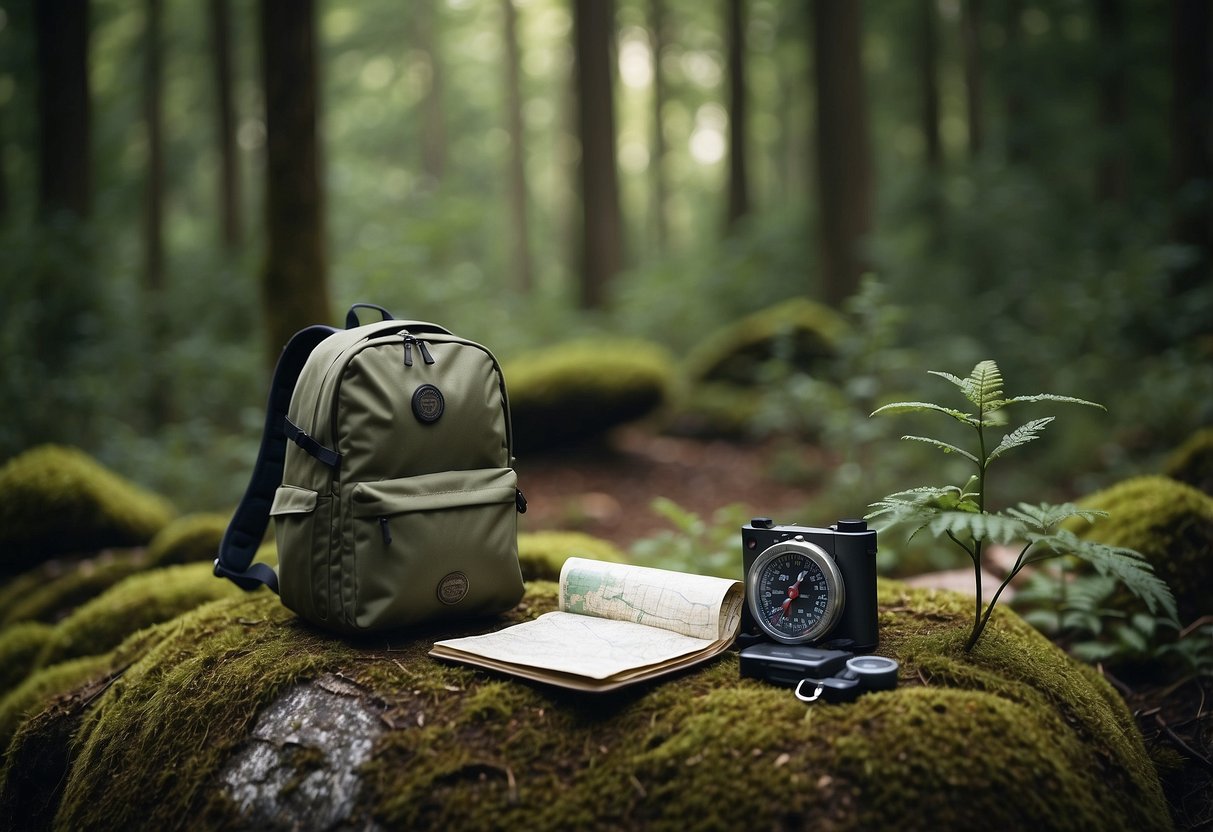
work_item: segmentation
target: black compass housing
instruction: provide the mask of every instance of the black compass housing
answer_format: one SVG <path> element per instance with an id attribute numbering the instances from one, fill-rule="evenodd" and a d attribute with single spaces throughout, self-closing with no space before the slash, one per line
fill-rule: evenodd
<path id="1" fill-rule="evenodd" d="M 862 652 L 874 650 L 878 643 L 876 580 L 877 535 L 863 520 L 844 519 L 827 528 L 809 527 L 795 524 L 779 525 L 769 518 L 757 517 L 742 527 L 743 580 L 749 593 L 752 569 L 763 553 L 772 547 L 788 541 L 802 541 L 820 548 L 832 559 L 841 577 L 844 591 L 840 595 L 844 606 L 830 629 L 811 642 L 816 646 Z M 750 610 L 750 599 L 743 608 L 738 645 L 743 646 L 764 641 L 782 641 L 760 627 Z"/>

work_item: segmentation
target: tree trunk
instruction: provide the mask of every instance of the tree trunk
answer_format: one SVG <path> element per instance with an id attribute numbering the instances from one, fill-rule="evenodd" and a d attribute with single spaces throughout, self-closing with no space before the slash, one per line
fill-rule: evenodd
<path id="1" fill-rule="evenodd" d="M 39 212 L 45 219 L 64 211 L 82 219 L 89 215 L 91 207 L 91 162 L 90 131 L 91 113 L 88 78 L 88 45 L 90 20 L 88 0 L 38 0 L 34 5 L 38 75 L 38 112 L 41 152 L 39 162 Z"/>
<path id="2" fill-rule="evenodd" d="M 1176 242 L 1191 248 L 1195 259 L 1177 274 L 1172 295 L 1180 296 L 1208 282 L 1213 262 L 1213 100 L 1213 50 L 1210 43 L 1213 8 L 1207 0 L 1175 0 L 1172 6 L 1172 182 L 1174 190 L 1173 234 Z"/>
<path id="3" fill-rule="evenodd" d="M 519 44 L 517 37 L 516 11 L 513 0 L 502 0 L 504 15 L 504 37 L 506 49 L 506 94 L 507 128 L 511 139 L 507 175 L 509 186 L 509 212 L 511 234 L 513 238 L 514 284 L 521 292 L 528 292 L 533 288 L 534 278 L 529 238 L 528 199 L 525 166 L 525 128 L 523 119 Z"/>
<path id="4" fill-rule="evenodd" d="M 650 167 L 652 179 L 651 211 L 652 229 L 656 236 L 656 249 L 659 254 L 665 252 L 669 242 L 669 230 L 666 209 L 668 198 L 668 186 L 665 168 L 667 145 L 665 140 L 663 111 L 666 100 L 664 75 L 661 62 L 666 40 L 666 13 L 664 0 L 649 0 L 651 49 L 653 65 L 652 130 L 651 136 Z"/>
<path id="5" fill-rule="evenodd" d="M 1102 202 L 1123 202 L 1127 195 L 1127 169 L 1124 148 L 1126 108 L 1125 90 L 1126 86 L 1123 7 L 1121 0 L 1097 0 L 1095 7 L 1099 47 L 1096 55 L 1098 81 L 1098 119 L 1101 148 L 1098 156 L 1095 189 L 1097 199 Z"/>
<path id="6" fill-rule="evenodd" d="M 817 162 L 820 229 L 822 294 L 826 302 L 836 306 L 856 291 L 867 262 L 859 249 L 872 224 L 873 180 L 866 93 L 861 56 L 862 8 L 860 0 L 817 0 L 813 5 L 817 108 Z"/>
<path id="7" fill-rule="evenodd" d="M 961 31 L 969 154 L 972 159 L 980 155 L 984 144 L 983 93 L 980 38 L 981 18 L 981 0 L 961 0 Z"/>
<path id="8" fill-rule="evenodd" d="M 747 102 L 745 75 L 745 11 L 742 0 L 726 0 L 727 10 L 727 21 L 729 96 L 729 174 L 728 185 L 727 228 L 732 229 L 750 211 L 748 178 L 746 164 L 748 151 L 746 140 Z"/>
<path id="9" fill-rule="evenodd" d="M 614 32 L 614 3 L 610 0 L 574 0 L 574 55 L 579 135 L 581 147 L 580 172 L 583 210 L 581 303 L 584 308 L 595 309 L 605 306 L 608 282 L 622 267 L 622 228 L 616 164 L 616 141 L 614 124 L 611 44 Z"/>
<path id="10" fill-rule="evenodd" d="M 1033 126 L 1029 120 L 1029 99 L 1022 79 L 1017 73 L 1011 73 L 1005 80 L 1005 104 L 1006 120 L 1005 135 L 1006 159 L 1013 164 L 1020 164 L 1028 161 L 1032 144 Z M 1027 59 L 1024 53 L 1024 34 L 1022 22 L 1023 4 L 1020 0 L 1007 0 L 1005 26 L 1006 40 L 1002 50 L 1007 59 L 1017 65 Z"/>
<path id="11" fill-rule="evenodd" d="M 169 376 L 165 369 L 164 358 L 167 334 L 163 232 L 164 172 L 162 99 L 162 58 L 161 54 L 162 0 L 145 0 L 146 18 L 144 41 L 143 107 L 147 155 L 144 206 L 144 244 L 143 281 L 147 342 L 149 361 L 147 404 L 150 424 L 157 427 L 168 421 L 171 396 Z"/>
<path id="12" fill-rule="evenodd" d="M 271 354 L 274 358 L 292 334 L 307 325 L 331 321 L 325 269 L 324 213 L 320 155 L 313 0 L 260 0 L 260 31 L 266 116 L 266 231 L 268 248 L 262 283 L 262 299 Z"/>
<path id="13" fill-rule="evenodd" d="M 237 250 L 242 242 L 239 161 L 236 139 L 235 110 L 233 100 L 233 85 L 230 0 L 210 0 L 209 7 L 218 132 L 217 141 L 220 159 L 219 194 L 223 246 L 229 251 Z"/>
<path id="14" fill-rule="evenodd" d="M 936 55 L 938 44 L 935 0 L 919 0 L 919 49 L 918 62 L 922 103 L 921 115 L 927 167 L 933 172 L 941 170 L 943 157 L 939 123 L 939 88 Z"/>

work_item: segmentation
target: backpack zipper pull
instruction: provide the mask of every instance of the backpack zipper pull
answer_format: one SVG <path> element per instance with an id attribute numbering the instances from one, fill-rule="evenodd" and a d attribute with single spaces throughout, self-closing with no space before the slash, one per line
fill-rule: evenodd
<path id="1" fill-rule="evenodd" d="M 435 360 L 430 353 L 424 341 L 418 339 L 416 342 L 425 364 L 430 365 L 434 364 Z"/>
<path id="2" fill-rule="evenodd" d="M 386 546 L 391 543 L 392 539 L 390 531 L 388 518 L 385 516 L 379 516 L 378 521 L 383 541 Z"/>
<path id="3" fill-rule="evenodd" d="M 415 342 L 415 338 L 410 334 L 405 333 L 403 337 L 403 363 L 405 367 L 409 367 L 413 366 L 412 351 L 412 347 Z"/>

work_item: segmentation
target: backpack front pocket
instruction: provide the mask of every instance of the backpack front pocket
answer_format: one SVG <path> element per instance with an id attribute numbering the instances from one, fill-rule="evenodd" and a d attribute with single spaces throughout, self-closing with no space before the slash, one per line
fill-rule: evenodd
<path id="1" fill-rule="evenodd" d="M 449 471 L 399 479 L 358 483 L 351 489 L 349 510 L 354 520 L 352 580 L 342 591 L 351 625 L 359 629 L 405 626 L 425 619 L 495 613 L 512 607 L 521 597 L 523 588 L 517 560 L 517 477 L 511 468 Z"/>

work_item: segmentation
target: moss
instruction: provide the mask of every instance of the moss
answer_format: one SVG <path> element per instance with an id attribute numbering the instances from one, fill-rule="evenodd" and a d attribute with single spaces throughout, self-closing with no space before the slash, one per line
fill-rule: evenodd
<path id="1" fill-rule="evenodd" d="M 1196 432 L 1184 443 L 1171 454 L 1164 467 L 1163 473 L 1171 478 L 1192 486 L 1208 494 L 1213 494 L 1213 427 L 1206 427 Z"/>
<path id="2" fill-rule="evenodd" d="M 1148 476 L 1131 479 L 1083 498 L 1080 505 L 1105 511 L 1111 515 L 1092 524 L 1081 522 L 1072 524 L 1071 529 L 1080 535 L 1106 544 L 1134 549 L 1142 554 L 1171 588 L 1176 598 L 1181 623 L 1185 623 L 1213 612 L 1209 588 L 1213 583 L 1213 497 L 1193 487 L 1166 477 Z"/>
<path id="3" fill-rule="evenodd" d="M 37 659 L 45 645 L 51 639 L 52 627 L 44 623 L 31 621 L 14 624 L 0 630 L 0 696 L 18 685 L 35 666 Z"/>
<path id="4" fill-rule="evenodd" d="M 146 562 L 140 550 L 106 551 L 94 558 L 52 561 L 15 579 L 12 585 L 14 592 L 0 603 L 0 608 L 4 609 L 2 623 L 30 620 L 52 622 L 62 619 L 74 609 L 124 579 L 141 570 Z M 25 580 L 32 575 L 33 580 Z"/>
<path id="5" fill-rule="evenodd" d="M 692 352 L 687 361 L 688 376 L 697 383 L 720 381 L 752 388 L 761 379 L 760 366 L 773 359 L 783 360 L 795 368 L 810 375 L 821 376 L 823 368 L 836 354 L 838 342 L 850 328 L 845 319 L 828 307 L 803 298 L 794 298 L 750 315 L 710 336 Z"/>
<path id="6" fill-rule="evenodd" d="M 580 557 L 618 563 L 627 562 L 625 554 L 611 543 L 582 533 L 574 532 L 545 531 L 518 534 L 518 554 L 524 580 L 558 580 L 564 561 L 570 557 Z"/>
<path id="7" fill-rule="evenodd" d="M 997 610 L 977 651 L 963 653 L 972 600 L 956 594 L 915 590 L 889 582 L 880 586 L 882 652 L 902 662 L 901 687 L 846 706 L 803 706 L 786 690 L 739 678 L 737 656 L 730 653 L 692 671 L 606 695 L 577 695 L 426 658 L 433 639 L 485 629 L 485 621 L 348 642 L 306 628 L 266 593 L 214 602 L 155 629 L 156 644 L 97 697 L 77 731 L 78 756 L 70 768 L 55 825 L 60 828 L 177 826 L 243 828 L 234 803 L 215 787 L 218 772 L 247 736 L 257 711 L 293 684 L 331 673 L 368 687 L 387 727 L 363 769 L 361 798 L 348 823 L 393 828 L 741 828 L 1042 828 L 1168 829 L 1167 808 L 1132 719 L 1105 681 L 1067 657 L 1010 612 Z M 536 581 L 521 605 L 493 627 L 539 614 L 555 606 L 555 584 Z"/>
<path id="8" fill-rule="evenodd" d="M 672 415 L 666 428 L 668 432 L 678 435 L 695 437 L 745 439 L 749 437 L 762 409 L 762 398 L 755 395 L 751 388 L 728 382 L 701 382 L 693 386 L 679 401 L 676 412 Z"/>
<path id="9" fill-rule="evenodd" d="M 39 658 L 39 665 L 45 666 L 73 657 L 104 653 L 115 647 L 136 630 L 173 618 L 204 603 L 221 598 L 238 596 L 244 592 L 230 582 L 214 577 L 211 564 L 192 564 L 162 568 L 133 575 L 80 607 L 56 626 L 51 638 Z"/>
<path id="10" fill-rule="evenodd" d="M 90 680 L 99 678 L 109 673 L 110 663 L 108 656 L 85 656 L 46 667 L 31 674 L 0 699 L 0 747 L 7 749 L 14 733 L 24 718 L 42 709 L 50 699 L 65 693 Z"/>
<path id="11" fill-rule="evenodd" d="M 0 470 L 0 575 L 26 570 L 38 560 L 65 553 L 98 551 L 104 548 L 143 545 L 168 523 L 174 513 L 170 504 L 113 473 L 77 449 L 46 444 L 30 450 L 8 461 Z"/>
<path id="12" fill-rule="evenodd" d="M 589 442 L 614 428 L 651 415 L 666 403 L 676 382 L 672 360 L 663 348 L 647 341 L 604 340 L 571 342 L 528 354 L 506 362 L 504 372 L 509 391 L 515 446 L 520 454 L 539 452 Z"/>
<path id="13" fill-rule="evenodd" d="M 147 555 L 150 566 L 160 566 L 204 561 L 213 562 L 231 516 L 212 513 L 198 513 L 180 517 L 161 530 L 149 543 Z"/>

